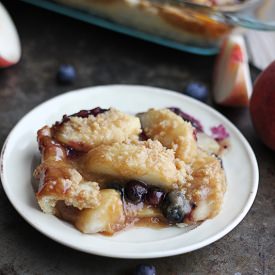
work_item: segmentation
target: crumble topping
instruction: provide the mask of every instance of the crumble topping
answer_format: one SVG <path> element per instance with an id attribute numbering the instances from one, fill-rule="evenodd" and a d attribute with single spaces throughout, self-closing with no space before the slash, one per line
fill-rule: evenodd
<path id="1" fill-rule="evenodd" d="M 78 150 L 86 152 L 95 147 L 101 144 L 110 144 L 114 142 L 121 142 L 129 140 L 137 140 L 138 136 L 141 132 L 141 127 L 139 119 L 137 117 L 125 114 L 115 109 L 111 108 L 110 110 L 99 114 L 97 116 L 91 115 L 87 117 L 80 117 L 76 116 L 68 117 L 68 121 L 54 127 L 54 138 L 59 142 Z"/>
<path id="2" fill-rule="evenodd" d="M 84 162 L 85 170 L 93 173 L 109 175 L 121 179 L 135 179 L 142 180 L 150 184 L 168 189 L 174 188 L 178 185 L 182 185 L 183 184 L 186 173 L 183 166 L 177 171 L 175 156 L 173 150 L 170 150 L 164 147 L 159 141 L 147 140 L 148 141 L 143 141 L 131 143 L 114 143 L 111 145 L 101 145 L 89 151 Z"/>

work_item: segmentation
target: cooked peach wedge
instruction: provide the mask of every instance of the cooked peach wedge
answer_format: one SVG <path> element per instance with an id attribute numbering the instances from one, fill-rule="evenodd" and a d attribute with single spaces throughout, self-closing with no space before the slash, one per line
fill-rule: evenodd
<path id="1" fill-rule="evenodd" d="M 147 137 L 160 141 L 162 144 L 168 148 L 175 149 L 175 156 L 187 163 L 191 163 L 196 153 L 197 146 L 194 136 L 194 129 L 189 121 L 188 123 L 169 109 L 162 109 L 158 110 L 154 109 L 150 109 L 146 113 L 137 114 L 141 121 L 142 127 Z"/>
<path id="2" fill-rule="evenodd" d="M 38 131 L 38 142 L 41 155 L 41 164 L 35 169 L 34 176 L 39 182 L 39 187 L 36 191 L 36 197 L 39 205 L 43 212 L 54 215 L 61 219 L 69 222 L 82 232 L 90 234 L 97 233 L 111 235 L 132 225 L 155 227 L 167 227 L 184 223 L 193 224 L 216 216 L 221 208 L 226 187 L 225 174 L 220 159 L 213 154 L 213 150 L 218 152 L 218 146 L 214 139 L 208 136 L 198 143 L 195 129 L 190 122 L 168 109 L 151 109 L 144 113 L 135 116 L 126 114 L 113 108 L 107 109 L 96 108 L 91 110 L 84 110 L 69 116 L 65 115 L 61 122 L 57 122 L 51 127 L 45 126 Z"/>
<path id="3" fill-rule="evenodd" d="M 106 175 L 125 181 L 133 179 L 147 182 L 147 184 L 156 186 L 168 190 L 177 188 L 184 183 L 186 172 L 183 168 L 178 171 L 176 164 L 175 156 L 173 151 L 164 147 L 159 141 L 147 140 L 149 141 L 141 141 L 133 143 L 114 143 L 111 145 L 101 145 L 89 151 L 84 161 L 84 167 L 85 171 L 97 174 Z"/>
<path id="4" fill-rule="evenodd" d="M 69 117 L 64 116 L 62 123 L 57 123 L 53 128 L 53 133 L 54 137 L 58 142 L 71 147 L 77 150 L 86 152 L 95 147 L 102 144 L 111 144 L 115 142 L 123 142 L 129 140 L 136 140 L 141 131 L 141 127 L 139 119 L 137 117 L 125 114 L 115 109 L 112 108 L 106 112 L 104 110 L 95 116 L 84 111 L 78 113 Z"/>

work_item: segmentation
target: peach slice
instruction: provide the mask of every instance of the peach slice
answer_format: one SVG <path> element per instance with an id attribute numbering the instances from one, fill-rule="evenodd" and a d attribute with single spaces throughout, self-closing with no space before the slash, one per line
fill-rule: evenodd
<path id="1" fill-rule="evenodd" d="M 19 60 L 21 56 L 21 47 L 17 31 L 7 11 L 1 3 L 0 4 L 0 68 L 2 68 L 10 66 L 17 63 Z"/>
<path id="2" fill-rule="evenodd" d="M 232 35 L 227 38 L 222 45 L 220 53 L 217 60 L 214 72 L 214 85 L 213 89 L 214 99 L 216 103 L 221 105 L 230 106 L 241 107 L 249 105 L 249 101 L 252 91 L 252 85 L 248 63 L 247 54 L 244 40 L 242 36 L 238 35 Z"/>

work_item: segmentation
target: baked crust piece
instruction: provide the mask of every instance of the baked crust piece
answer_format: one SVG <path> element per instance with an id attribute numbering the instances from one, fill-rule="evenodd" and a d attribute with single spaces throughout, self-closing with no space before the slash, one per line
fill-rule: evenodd
<path id="1" fill-rule="evenodd" d="M 62 146 L 52 139 L 50 127 L 45 126 L 45 127 L 38 131 L 38 141 L 42 157 L 42 164 L 37 167 L 34 173 L 35 178 L 40 181 L 39 188 L 36 194 L 36 197 L 41 208 L 46 213 L 50 213 L 55 214 L 55 206 L 58 201 L 63 201 L 67 205 L 71 205 L 79 209 L 88 208 L 93 208 L 99 204 L 99 186 L 96 182 L 86 181 L 80 174 L 67 160 L 65 149 Z"/>
<path id="2" fill-rule="evenodd" d="M 113 108 L 103 113 L 101 113 L 96 116 L 90 115 L 87 117 L 82 117 L 74 116 L 68 117 L 68 120 L 53 127 L 53 135 L 56 140 L 61 143 L 79 151 L 83 151 L 86 152 L 95 147 L 101 144 L 110 144 L 114 142 L 123 142 L 129 140 L 137 140 L 141 130 L 140 122 L 137 117 L 125 114 L 118 110 Z"/>
<path id="3" fill-rule="evenodd" d="M 182 160 L 188 164 L 192 162 L 197 153 L 197 145 L 194 133 L 194 129 L 189 121 L 187 122 L 173 112 L 168 109 L 150 109 L 146 112 L 138 115 L 141 121 L 142 127 L 147 137 L 160 141 L 165 147 L 174 149 L 176 153 L 176 157 Z"/>
<path id="4" fill-rule="evenodd" d="M 109 175 L 120 180 L 129 180 L 134 179 L 144 181 L 149 184 L 161 187 L 167 190 L 175 188 L 178 186 L 184 184 L 186 173 L 183 166 L 179 171 L 177 168 L 177 163 L 173 151 L 163 147 L 159 141 L 146 140 L 148 141 L 141 141 L 133 143 L 114 143 L 110 145 L 101 145 L 89 151 L 84 161 L 84 170 L 93 173 L 105 175 Z"/>

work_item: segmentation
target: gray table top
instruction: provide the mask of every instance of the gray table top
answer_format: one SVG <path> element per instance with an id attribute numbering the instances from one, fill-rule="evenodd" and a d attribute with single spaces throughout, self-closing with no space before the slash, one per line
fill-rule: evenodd
<path id="1" fill-rule="evenodd" d="M 14 67 L 0 71 L 0 148 L 9 132 L 19 119 L 36 105 L 52 97 L 73 89 L 89 86 L 118 83 L 149 85 L 182 91 L 185 84 L 191 80 L 204 82 L 210 88 L 214 58 L 196 56 L 161 47 L 111 32 L 12 0 L 4 1 L 16 23 L 22 41 L 23 55 L 21 62 Z M 260 143 L 252 127 L 247 109 L 220 109 L 241 131 L 248 140 L 255 152 L 259 163 L 260 173 L 260 182 L 258 194 L 251 210 L 242 222 L 231 232 L 220 240 L 206 247 L 188 254 L 159 259 L 145 260 L 129 260 L 106 258 L 82 253 L 63 246 L 42 235 L 23 220 L 12 207 L 0 184 L 0 274 L 129 274 L 138 263 L 153 263 L 160 274 L 275 274 L 275 222 L 274 218 L 275 208 L 275 155 Z M 69 86 L 58 86 L 55 80 L 55 75 L 59 65 L 64 62 L 73 64 L 77 68 L 78 76 L 74 84 Z M 253 77 L 258 74 L 252 69 Z M 211 98 L 208 103 L 212 105 Z"/>

